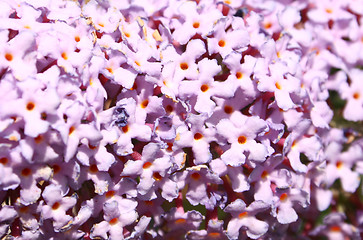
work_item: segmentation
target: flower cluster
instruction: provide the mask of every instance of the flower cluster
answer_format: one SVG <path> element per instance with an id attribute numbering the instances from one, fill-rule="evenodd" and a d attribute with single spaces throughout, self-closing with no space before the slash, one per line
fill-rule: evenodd
<path id="1" fill-rule="evenodd" d="M 18 239 L 288 239 L 359 239 L 363 229 L 363 213 L 361 179 L 363 172 L 363 144 L 359 122 L 363 120 L 363 8 L 363 1 L 257 0 L 160 0 L 156 1 L 100 0 L 69 1 L 7 0 L 0 2 L 0 150 L 0 235 Z"/>

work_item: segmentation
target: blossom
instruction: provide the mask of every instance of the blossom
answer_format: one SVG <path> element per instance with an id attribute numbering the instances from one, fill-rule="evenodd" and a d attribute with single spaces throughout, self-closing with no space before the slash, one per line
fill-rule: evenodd
<path id="1" fill-rule="evenodd" d="M 137 214 L 135 210 L 137 203 L 133 204 L 128 204 L 130 203 L 120 205 L 118 202 L 114 201 L 103 204 L 104 217 L 104 221 L 101 222 L 94 225 L 93 229 L 91 231 L 91 237 L 101 237 L 106 239 L 109 236 L 110 239 L 124 239 L 123 234 L 123 228 L 128 225 L 136 221 L 137 217 Z"/>
<path id="2" fill-rule="evenodd" d="M 230 18 L 222 18 L 218 20 L 213 29 L 213 37 L 208 39 L 208 51 L 210 54 L 219 53 L 223 58 L 234 50 L 240 51 L 246 47 L 249 43 L 249 37 L 248 33 L 245 28 L 245 26 L 241 23 L 240 19 L 236 17 Z M 230 25 L 234 31 L 225 31 Z"/>
<path id="3" fill-rule="evenodd" d="M 216 201 L 213 196 L 209 197 L 207 191 L 207 184 L 218 184 L 222 182 L 220 178 L 203 165 L 199 165 L 194 167 L 188 168 L 186 172 L 175 176 L 179 188 L 184 188 L 187 184 L 188 190 L 186 194 L 186 199 L 193 205 L 203 204 L 208 210 L 214 207 Z"/>
<path id="4" fill-rule="evenodd" d="M 222 154 L 221 159 L 227 164 L 233 166 L 239 166 L 245 163 L 247 153 L 249 160 L 258 161 L 264 161 L 268 154 L 266 146 L 258 142 L 254 139 L 258 136 L 257 135 L 267 131 L 267 126 L 265 122 L 261 119 L 257 117 L 249 117 L 242 115 L 232 115 L 235 117 L 230 120 L 226 119 L 222 119 L 216 126 L 218 134 L 224 137 L 229 144 L 230 144 L 230 148 Z"/>
<path id="5" fill-rule="evenodd" d="M 76 204 L 76 197 L 64 197 L 59 186 L 55 185 L 49 185 L 43 190 L 42 196 L 45 202 L 41 209 L 42 217 L 44 219 L 53 219 L 53 225 L 56 231 L 61 231 L 67 228 L 72 224 L 73 218 L 72 216 L 66 214 L 67 210 L 72 207 Z"/>
<path id="6" fill-rule="evenodd" d="M 39 82 L 34 79 L 29 79 L 21 83 L 20 89 L 22 89 L 22 97 L 17 99 L 11 99 L 8 104 L 2 104 L 0 108 L 2 118 L 17 117 L 23 118 L 24 122 L 24 133 L 29 136 L 34 138 L 41 134 L 45 133 L 48 130 L 51 123 L 46 120 L 48 116 L 54 114 L 55 109 L 59 106 L 60 102 L 58 96 L 55 91 L 55 89 L 50 88 L 45 91 L 41 90 L 41 86 Z M 43 99 L 48 99 L 48 102 L 44 102 Z"/>
<path id="7" fill-rule="evenodd" d="M 295 105 L 291 98 L 290 94 L 299 92 L 300 86 L 300 81 L 295 77 L 289 74 L 288 75 L 288 70 L 286 65 L 280 62 L 276 62 L 275 64 L 270 64 L 269 69 L 271 74 L 270 76 L 258 77 L 259 81 L 257 87 L 261 91 L 265 92 L 267 91 L 274 92 L 275 98 L 278 105 L 281 109 L 286 110 L 294 107 Z"/>
<path id="8" fill-rule="evenodd" d="M 183 18 L 184 21 L 175 30 L 172 35 L 175 40 L 184 45 L 196 34 L 200 34 L 203 39 L 211 32 L 214 22 L 218 20 L 222 16 L 221 12 L 216 9 L 203 7 L 201 11 L 195 2 L 184 2 L 178 7 L 178 11 Z"/>
<path id="9" fill-rule="evenodd" d="M 177 188 L 176 184 L 166 178 L 169 170 L 171 166 L 171 162 L 169 157 L 162 152 L 159 148 L 158 144 L 154 143 L 150 143 L 143 147 L 141 160 L 136 161 L 130 160 L 126 163 L 124 168 L 122 172 L 122 176 L 133 176 L 135 175 L 140 177 L 140 181 L 137 187 L 138 193 L 141 195 L 147 195 L 145 200 L 153 200 L 156 196 L 154 188 L 157 183 L 161 181 L 162 192 L 162 196 L 169 200 L 174 199 L 177 195 Z M 162 185 L 166 185 L 165 187 Z"/>
<path id="10" fill-rule="evenodd" d="M 144 119 L 140 119 L 136 117 L 136 101 L 132 98 L 126 98 L 120 100 L 117 105 L 123 107 L 129 116 L 127 120 L 127 125 L 120 127 L 116 125 L 112 122 L 113 114 L 120 114 L 114 110 L 116 108 L 111 108 L 105 111 L 100 116 L 101 119 L 105 118 L 109 124 L 103 133 L 104 137 L 108 142 L 112 144 L 116 143 L 115 147 L 116 151 L 119 155 L 126 155 L 132 153 L 132 144 L 131 139 L 134 138 L 141 140 L 149 140 L 151 137 L 151 128 L 145 125 Z"/>
<path id="11" fill-rule="evenodd" d="M 283 168 L 279 169 L 274 169 L 280 165 L 283 159 L 281 155 L 277 154 L 269 157 L 264 163 L 255 167 L 252 171 L 248 178 L 248 183 L 255 183 L 255 187 L 256 189 L 254 195 L 254 200 L 261 200 L 267 203 L 272 204 L 274 192 L 273 191 L 273 185 L 277 186 L 276 187 L 284 189 L 292 185 L 292 178 L 291 174 L 288 169 Z"/>
<path id="12" fill-rule="evenodd" d="M 267 232 L 269 227 L 267 223 L 256 218 L 255 216 L 257 213 L 268 209 L 268 205 L 261 201 L 257 201 L 253 202 L 247 207 L 245 202 L 241 199 L 237 199 L 226 207 L 224 211 L 231 213 L 232 217 L 228 224 L 227 229 L 227 236 L 231 239 L 238 239 L 239 235 L 239 231 L 242 227 L 246 227 L 247 236 L 253 239 L 257 239 Z"/>
<path id="13" fill-rule="evenodd" d="M 177 128 L 177 136 L 175 140 L 174 144 L 179 147 L 191 147 L 194 154 L 194 160 L 193 160 L 195 164 L 200 164 L 209 162 L 212 158 L 209 148 L 209 143 L 213 141 L 214 137 L 215 129 L 213 128 L 208 128 L 203 125 L 207 117 L 207 114 L 203 114 L 199 115 L 192 114 L 188 116 L 187 120 L 192 126 L 190 131 L 186 125 L 182 125 Z"/>
<path id="14" fill-rule="evenodd" d="M 328 237 L 328 239 L 340 239 L 346 237 L 353 239 L 359 239 L 359 234 L 357 230 L 349 224 L 344 222 L 344 221 L 346 217 L 343 213 L 333 212 L 325 217 L 323 220 L 323 225 L 317 226 L 316 228 L 311 231 L 310 235 L 314 236 L 321 235 Z"/>
<path id="15" fill-rule="evenodd" d="M 347 103 L 344 109 L 343 113 L 345 118 L 349 120 L 356 121 L 361 120 L 362 118 L 361 106 L 363 102 L 362 101 L 362 88 L 360 83 L 358 82 L 363 72 L 363 71 L 356 69 L 352 69 L 349 74 L 349 76 L 352 82 L 351 82 L 350 86 L 343 85 L 342 90 L 341 88 L 342 93 L 342 97 L 347 100 Z"/>
<path id="16" fill-rule="evenodd" d="M 272 211 L 272 215 L 276 217 L 279 223 L 286 224 L 297 221 L 298 216 L 294 208 L 294 203 L 299 203 L 302 207 L 306 208 L 309 202 L 307 193 L 303 190 L 291 188 L 292 189 L 277 189 L 276 196 L 273 197 Z"/>

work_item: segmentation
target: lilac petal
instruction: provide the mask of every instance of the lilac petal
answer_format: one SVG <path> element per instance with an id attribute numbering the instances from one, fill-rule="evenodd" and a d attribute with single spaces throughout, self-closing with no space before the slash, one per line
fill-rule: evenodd
<path id="1" fill-rule="evenodd" d="M 319 211 L 323 211 L 327 209 L 330 206 L 332 199 L 333 194 L 331 190 L 327 190 L 319 188 L 316 189 L 315 197 L 317 204 L 317 209 L 318 207 Z"/>
<path id="2" fill-rule="evenodd" d="M 209 164 L 212 171 L 216 173 L 220 176 L 223 176 L 227 174 L 227 169 L 228 171 L 227 167 L 223 161 L 219 158 L 212 160 Z"/>
<path id="3" fill-rule="evenodd" d="M 271 189 L 271 182 L 268 180 L 260 180 L 255 186 L 256 188 L 254 196 L 255 200 L 260 200 L 270 204 L 272 203 L 273 193 Z"/>
<path id="4" fill-rule="evenodd" d="M 174 199 L 178 197 L 178 192 L 179 194 L 177 183 L 167 178 L 168 179 L 165 179 L 161 186 L 162 191 L 161 194 L 163 198 L 170 202 Z"/>
<path id="5" fill-rule="evenodd" d="M 127 161 L 121 174 L 121 176 L 129 176 L 138 175 L 142 173 L 142 167 L 144 163 L 143 161 L 138 161 L 130 160 L 128 161 Z"/>
<path id="6" fill-rule="evenodd" d="M 278 209 L 277 218 L 278 222 L 282 224 L 288 224 L 297 221 L 298 217 L 297 213 L 296 212 L 291 206 L 283 204 L 281 204 Z"/>
<path id="7" fill-rule="evenodd" d="M 227 166 L 228 165 L 235 167 L 240 166 L 245 163 L 245 161 L 246 157 L 238 146 L 232 145 L 232 147 L 221 155 L 221 158 Z"/>
<path id="8" fill-rule="evenodd" d="M 73 224 L 76 225 L 80 226 L 86 222 L 91 217 L 92 213 L 92 208 L 90 206 L 86 205 L 85 205 L 83 206 L 82 206 L 77 215 L 74 219 Z"/>
<path id="9" fill-rule="evenodd" d="M 360 183 L 360 178 L 359 174 L 346 167 L 340 167 L 342 168 L 338 170 L 339 172 L 340 177 L 343 189 L 348 192 L 353 193 L 355 192 L 358 187 Z"/>
<path id="10" fill-rule="evenodd" d="M 89 235 L 93 238 L 94 237 L 100 237 L 104 239 L 107 239 L 107 232 L 109 231 L 110 227 L 109 223 L 105 221 L 103 221 L 101 222 L 92 226 L 94 227 L 91 230 L 91 234 Z"/>
<path id="11" fill-rule="evenodd" d="M 227 40 L 230 44 L 230 46 L 234 49 L 239 49 L 245 47 L 249 44 L 250 38 L 248 32 L 245 30 L 234 30 L 236 31 L 229 32 L 227 35 Z"/>
<path id="12" fill-rule="evenodd" d="M 269 208 L 270 206 L 270 205 L 262 201 L 255 201 L 251 203 L 246 209 L 247 211 L 252 213 L 255 214 L 259 212 L 263 211 Z"/>
<path id="13" fill-rule="evenodd" d="M 21 189 L 20 192 L 20 199 L 22 204 L 27 205 L 31 204 L 35 202 L 39 199 L 41 194 L 41 190 L 34 184 L 32 184 L 32 186 L 28 189 Z"/>
<path id="14" fill-rule="evenodd" d="M 246 209 L 246 205 L 244 201 L 240 199 L 238 199 L 228 205 L 224 210 L 224 211 L 232 213 L 235 212 L 239 213 L 240 212 L 245 210 Z"/>
<path id="15" fill-rule="evenodd" d="M 211 158 L 212 160 L 212 155 L 209 150 L 209 143 L 202 139 L 195 142 L 192 147 L 193 152 L 195 157 L 194 162 L 197 166 L 198 165 L 210 162 Z"/>
<path id="16" fill-rule="evenodd" d="M 48 185 L 44 190 L 42 194 L 42 196 L 47 203 L 51 205 L 56 202 L 61 201 L 62 197 L 62 194 L 60 186 L 58 185 L 50 184 L 52 185 Z"/>
<path id="17" fill-rule="evenodd" d="M 278 107 L 284 110 L 287 110 L 294 107 L 295 105 L 292 100 L 288 91 L 282 90 L 276 90 L 275 92 L 275 96 Z"/>
<path id="18" fill-rule="evenodd" d="M 238 239 L 239 235 L 239 231 L 242 226 L 243 226 L 243 222 L 241 220 L 237 218 L 234 218 L 230 220 L 228 224 L 226 233 L 229 239 L 236 240 Z"/>
<path id="19" fill-rule="evenodd" d="M 15 210 L 13 206 L 11 206 L 3 205 L 0 211 L 0 222 L 5 222 L 5 221 L 9 222 L 14 220 L 17 215 L 18 215 L 16 210 Z"/>
<path id="20" fill-rule="evenodd" d="M 131 236 L 126 239 L 135 239 L 141 236 L 146 230 L 151 220 L 151 217 L 142 216 L 135 227 L 134 226 L 134 230 L 131 235 Z"/>
<path id="21" fill-rule="evenodd" d="M 194 39 L 189 42 L 186 49 L 186 53 L 187 53 L 189 58 L 195 59 L 201 56 L 206 50 L 205 45 L 202 40 L 198 39 Z"/>
<path id="22" fill-rule="evenodd" d="M 128 89 L 131 89 L 134 84 L 137 74 L 135 71 L 130 69 L 130 70 L 119 67 L 114 72 L 115 77 L 115 81 L 121 85 L 122 86 Z"/>
<path id="23" fill-rule="evenodd" d="M 248 227 L 247 232 L 247 236 L 253 239 L 256 239 L 260 237 L 265 234 L 268 230 L 269 226 L 266 222 L 259 220 L 254 217 L 251 217 L 245 220 L 249 222 L 245 224 Z"/>
<path id="24" fill-rule="evenodd" d="M 189 184 L 189 187 L 186 197 L 191 204 L 195 206 L 199 204 L 205 204 L 208 202 L 207 189 L 205 184 L 201 182 L 196 182 L 198 183 L 193 183 Z"/>
<path id="25" fill-rule="evenodd" d="M 314 106 L 311 111 L 311 119 L 314 126 L 322 128 L 329 128 L 329 124 L 332 119 L 333 115 L 333 112 L 327 104 L 326 102 L 322 101 L 314 103 Z"/>
<path id="26" fill-rule="evenodd" d="M 243 172 L 241 168 L 237 167 L 228 167 L 228 174 L 232 182 L 232 187 L 235 192 L 242 192 L 246 191 L 250 189 L 250 186 L 248 182 L 247 183 L 247 178 Z"/>

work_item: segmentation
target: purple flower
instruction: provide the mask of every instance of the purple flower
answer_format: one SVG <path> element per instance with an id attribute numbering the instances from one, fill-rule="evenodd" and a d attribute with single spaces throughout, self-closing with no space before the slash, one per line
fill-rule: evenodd
<path id="1" fill-rule="evenodd" d="M 264 161 L 268 154 L 266 146 L 262 144 L 257 142 L 255 139 L 258 135 L 267 131 L 267 126 L 265 122 L 261 119 L 257 117 L 249 117 L 242 115 L 233 115 L 231 120 L 223 119 L 218 123 L 216 127 L 219 134 L 224 137 L 229 144 L 230 144 L 230 148 L 222 154 L 221 159 L 227 164 L 233 166 L 239 166 L 245 163 L 246 155 L 247 155 L 249 160 L 256 161 Z"/>
<path id="2" fill-rule="evenodd" d="M 241 228 L 245 227 L 246 229 L 247 236 L 253 239 L 257 239 L 265 234 L 268 230 L 269 226 L 267 223 L 256 218 L 255 215 L 259 212 L 265 211 L 269 206 L 261 201 L 257 201 L 253 202 L 247 207 L 244 201 L 240 199 L 237 199 L 226 207 L 224 211 L 231 213 L 232 217 L 228 224 L 226 233 L 229 239 L 239 239 L 239 232 Z"/>

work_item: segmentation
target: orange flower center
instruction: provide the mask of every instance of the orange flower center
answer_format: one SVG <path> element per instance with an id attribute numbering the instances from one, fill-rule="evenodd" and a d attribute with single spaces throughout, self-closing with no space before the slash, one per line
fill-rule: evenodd
<path id="1" fill-rule="evenodd" d="M 6 165 L 8 162 L 8 158 L 4 157 L 0 158 L 0 163 L 4 165 Z"/>
<path id="2" fill-rule="evenodd" d="M 262 172 L 261 177 L 261 178 L 265 179 L 268 175 L 268 172 L 266 170 Z"/>
<path id="3" fill-rule="evenodd" d="M 195 132 L 194 137 L 195 140 L 199 140 L 204 136 L 200 133 L 196 133 Z"/>
<path id="4" fill-rule="evenodd" d="M 359 99 L 360 98 L 360 94 L 357 92 L 356 91 L 353 95 L 354 100 L 355 99 Z"/>
<path id="5" fill-rule="evenodd" d="M 194 29 L 199 28 L 200 24 L 199 22 L 194 22 L 193 24 L 193 28 L 196 28 Z"/>
<path id="6" fill-rule="evenodd" d="M 282 195 L 281 193 L 280 200 L 281 201 L 286 201 L 288 197 L 288 194 L 287 193 L 283 193 Z"/>
<path id="7" fill-rule="evenodd" d="M 115 191 L 111 190 L 107 192 L 106 192 L 105 196 L 107 197 L 105 198 L 110 198 L 114 196 L 115 195 Z"/>
<path id="8" fill-rule="evenodd" d="M 26 177 L 30 175 L 31 175 L 32 172 L 30 168 L 24 168 L 21 172 L 22 175 Z"/>
<path id="9" fill-rule="evenodd" d="M 69 59 L 68 58 L 68 57 L 66 52 L 62 52 L 61 57 L 65 60 Z"/>
<path id="10" fill-rule="evenodd" d="M 331 226 L 330 230 L 334 232 L 340 232 L 341 230 L 341 228 L 339 226 L 335 225 L 333 226 Z"/>
<path id="11" fill-rule="evenodd" d="M 187 63 L 183 62 L 184 63 L 180 63 L 180 68 L 183 70 L 187 70 L 189 66 L 188 65 Z"/>
<path id="12" fill-rule="evenodd" d="M 148 106 L 149 102 L 149 100 L 145 99 L 147 100 L 145 100 L 141 103 L 141 107 L 144 108 L 146 108 Z"/>
<path id="13" fill-rule="evenodd" d="M 13 59 L 13 55 L 9 53 L 6 53 L 5 55 L 5 59 L 8 61 L 12 61 Z"/>
<path id="14" fill-rule="evenodd" d="M 97 173 L 98 171 L 97 165 L 93 164 L 91 165 L 90 165 L 89 169 L 91 173 Z"/>
<path id="15" fill-rule="evenodd" d="M 235 75 L 237 79 L 241 79 L 243 76 L 244 75 L 240 72 L 237 72 Z"/>
<path id="16" fill-rule="evenodd" d="M 59 165 L 54 165 L 53 168 L 53 173 L 56 174 L 59 172 L 60 172 L 61 168 Z"/>
<path id="17" fill-rule="evenodd" d="M 172 151 L 173 143 L 169 142 L 167 144 L 168 146 L 166 150 L 170 152 Z"/>
<path id="18" fill-rule="evenodd" d="M 176 225 L 177 224 L 181 224 L 186 223 L 186 220 L 182 218 L 175 220 Z"/>
<path id="19" fill-rule="evenodd" d="M 38 144 L 42 142 L 44 138 L 43 139 L 43 135 L 39 134 L 35 139 L 34 137 L 34 141 Z"/>
<path id="20" fill-rule="evenodd" d="M 224 107 L 224 112 L 228 114 L 231 114 L 233 111 L 233 107 L 232 107 L 228 105 L 227 105 L 225 106 Z"/>
<path id="21" fill-rule="evenodd" d="M 207 234 L 209 235 L 208 236 L 211 238 L 219 239 L 221 236 L 220 237 L 221 234 L 217 232 L 211 232 Z"/>
<path id="22" fill-rule="evenodd" d="M 35 104 L 32 102 L 28 102 L 26 106 L 26 108 L 28 111 L 32 111 L 35 107 Z"/>
<path id="23" fill-rule="evenodd" d="M 127 124 L 126 126 L 122 127 L 122 131 L 125 133 L 127 133 L 129 130 L 129 128 Z"/>
<path id="24" fill-rule="evenodd" d="M 118 220 L 118 218 L 114 218 L 110 220 L 109 223 L 110 225 L 114 225 L 117 224 Z"/>
<path id="25" fill-rule="evenodd" d="M 144 201 L 145 205 L 150 206 L 154 205 L 153 204 L 153 202 L 149 200 L 150 201 Z"/>
<path id="26" fill-rule="evenodd" d="M 279 82 L 276 82 L 275 85 L 276 88 L 280 90 L 281 90 L 281 86 Z"/>
<path id="27" fill-rule="evenodd" d="M 272 27 L 272 23 L 270 22 L 266 22 L 264 25 L 265 28 L 268 29 Z"/>
<path id="28" fill-rule="evenodd" d="M 245 144 L 247 140 L 248 139 L 244 136 L 239 136 L 238 139 L 238 143 L 241 144 Z"/>
<path id="29" fill-rule="evenodd" d="M 60 203 L 59 202 L 55 202 L 52 206 L 53 211 L 54 210 L 56 210 L 60 207 Z"/>
<path id="30" fill-rule="evenodd" d="M 156 172 L 154 174 L 153 172 L 153 177 L 156 181 L 160 181 L 162 179 L 162 175 L 161 177 L 160 173 Z"/>
<path id="31" fill-rule="evenodd" d="M 167 105 L 165 108 L 166 112 L 170 113 L 171 112 L 173 111 L 173 107 L 171 105 Z"/>
<path id="32" fill-rule="evenodd" d="M 341 161 L 337 161 L 336 163 L 336 167 L 339 169 L 340 168 L 342 168 L 343 164 L 343 162 Z"/>
<path id="33" fill-rule="evenodd" d="M 200 89 L 201 89 L 202 92 L 206 92 L 209 88 L 210 87 L 206 84 L 203 84 Z"/>
<path id="34" fill-rule="evenodd" d="M 74 132 L 75 128 L 76 127 L 72 126 L 69 128 L 69 135 L 70 135 Z"/>
<path id="35" fill-rule="evenodd" d="M 151 167 L 152 163 L 150 162 L 145 162 L 143 165 L 143 169 L 147 169 L 147 168 Z"/>
<path id="36" fill-rule="evenodd" d="M 220 40 L 218 43 L 218 44 L 220 47 L 224 47 L 226 43 L 225 42 L 224 40 Z"/>
<path id="37" fill-rule="evenodd" d="M 249 214 L 247 212 L 243 212 L 239 214 L 238 217 L 239 219 L 240 217 L 240 219 L 245 217 Z"/>

